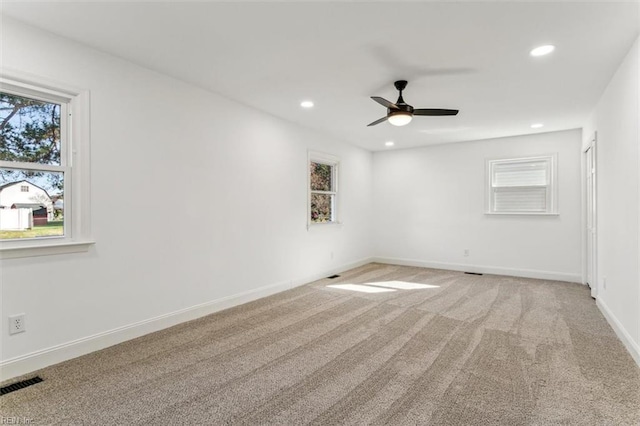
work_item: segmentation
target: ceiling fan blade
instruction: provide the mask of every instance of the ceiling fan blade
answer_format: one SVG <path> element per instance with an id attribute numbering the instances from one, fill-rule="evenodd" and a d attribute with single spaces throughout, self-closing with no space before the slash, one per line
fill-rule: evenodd
<path id="1" fill-rule="evenodd" d="M 386 116 L 373 122 L 367 125 L 369 126 L 373 126 L 383 122 L 387 120 L 387 118 Z"/>
<path id="2" fill-rule="evenodd" d="M 370 98 L 372 99 L 378 103 L 390 109 L 399 109 L 397 105 L 381 97 L 373 96 Z"/>
<path id="3" fill-rule="evenodd" d="M 449 109 L 413 109 L 413 115 L 418 116 L 450 116 L 458 114 L 459 110 Z"/>

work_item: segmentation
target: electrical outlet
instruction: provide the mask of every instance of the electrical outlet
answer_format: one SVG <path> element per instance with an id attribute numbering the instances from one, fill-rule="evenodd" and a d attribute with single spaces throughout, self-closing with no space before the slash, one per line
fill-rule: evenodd
<path id="1" fill-rule="evenodd" d="M 464 257 L 468 257 L 470 253 L 470 250 L 468 249 L 464 249 Z"/>
<path id="2" fill-rule="evenodd" d="M 11 335 L 19 333 L 25 332 L 26 330 L 25 314 L 17 314 L 19 315 L 9 316 L 9 334 Z"/>

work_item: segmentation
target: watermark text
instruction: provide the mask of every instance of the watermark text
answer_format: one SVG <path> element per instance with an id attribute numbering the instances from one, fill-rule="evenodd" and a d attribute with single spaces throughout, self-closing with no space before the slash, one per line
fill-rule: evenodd
<path id="1" fill-rule="evenodd" d="M 34 422 L 32 418 L 30 418 L 22 416 L 0 416 L 0 425 L 29 425 L 34 424 Z"/>

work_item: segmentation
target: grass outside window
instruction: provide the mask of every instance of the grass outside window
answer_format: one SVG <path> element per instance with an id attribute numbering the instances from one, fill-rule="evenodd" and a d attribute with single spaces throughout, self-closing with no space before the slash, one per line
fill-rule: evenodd
<path id="1" fill-rule="evenodd" d="M 0 231 L 0 240 L 5 239 L 37 238 L 40 237 L 56 237 L 64 235 L 64 228 L 63 221 L 53 221 L 41 226 L 35 226 L 30 229 L 22 231 L 14 231 L 6 230 Z"/>

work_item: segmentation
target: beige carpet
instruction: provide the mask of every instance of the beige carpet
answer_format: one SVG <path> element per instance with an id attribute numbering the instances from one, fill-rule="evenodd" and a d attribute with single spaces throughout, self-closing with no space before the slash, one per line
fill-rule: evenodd
<path id="1" fill-rule="evenodd" d="M 0 397 L 1 416 L 31 419 L 32 424 L 115 425 L 268 425 L 332 425 L 353 424 L 392 425 L 640 425 L 640 371 L 595 306 L 586 287 L 576 284 L 498 276 L 474 276 L 456 272 L 375 264 L 371 264 L 343 273 L 339 279 L 327 279 L 159 332 L 39 371 L 44 382 Z M 331 288 L 327 285 L 376 283 L 355 289 Z"/>

